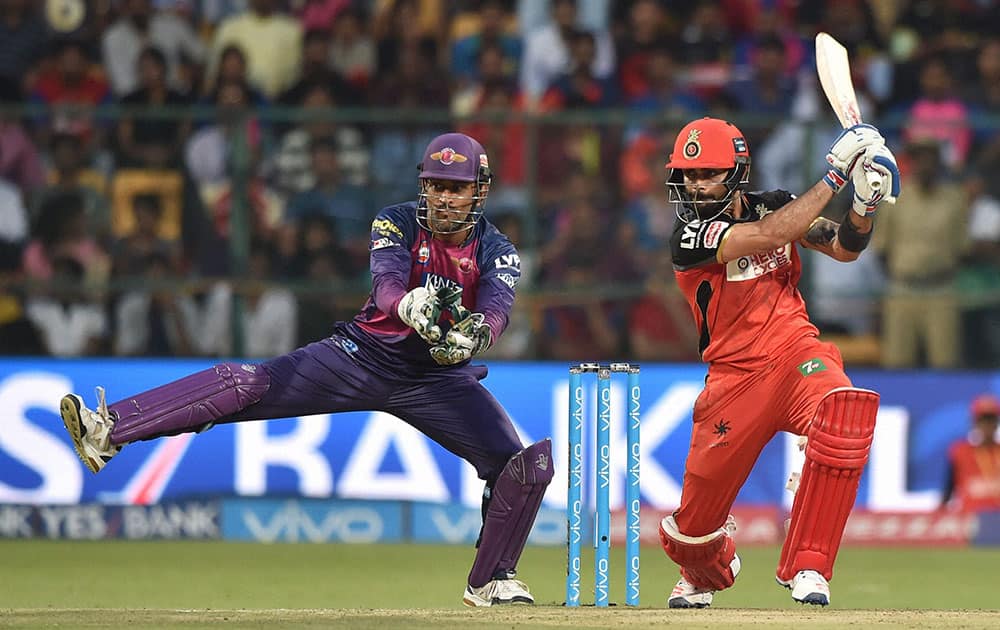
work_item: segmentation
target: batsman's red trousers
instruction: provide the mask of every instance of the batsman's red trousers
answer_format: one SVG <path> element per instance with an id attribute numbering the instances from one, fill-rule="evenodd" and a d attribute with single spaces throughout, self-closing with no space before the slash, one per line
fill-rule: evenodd
<path id="1" fill-rule="evenodd" d="M 717 530 L 724 524 L 736 497 L 765 445 L 781 430 L 801 436 L 805 434 L 822 397 L 834 388 L 853 386 L 843 370 L 842 356 L 835 345 L 810 337 L 798 342 L 786 357 L 752 371 L 724 366 L 711 366 L 706 385 L 694 406 L 692 436 L 682 488 L 681 505 L 674 515 L 679 531 L 687 536 L 702 536 Z"/>

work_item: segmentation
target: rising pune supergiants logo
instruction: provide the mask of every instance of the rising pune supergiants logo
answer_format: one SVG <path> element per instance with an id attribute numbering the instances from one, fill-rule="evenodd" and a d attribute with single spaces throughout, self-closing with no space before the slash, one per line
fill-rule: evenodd
<path id="1" fill-rule="evenodd" d="M 463 163 L 467 161 L 468 157 L 456 152 L 452 147 L 446 147 L 439 151 L 431 154 L 429 158 L 436 160 L 445 165 L 450 165 L 454 163 Z"/>

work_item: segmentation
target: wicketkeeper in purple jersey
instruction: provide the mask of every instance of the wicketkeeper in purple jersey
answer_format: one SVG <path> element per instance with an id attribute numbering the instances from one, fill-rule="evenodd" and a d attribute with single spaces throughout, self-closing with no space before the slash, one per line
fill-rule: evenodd
<path id="1" fill-rule="evenodd" d="M 527 586 L 513 576 L 553 470 L 550 439 L 523 447 L 505 410 L 480 382 L 487 374 L 487 367 L 470 365 L 470 359 L 490 347 L 506 328 L 520 274 L 519 258 L 513 244 L 482 215 L 492 178 L 485 149 L 475 139 L 456 132 L 434 138 L 419 165 L 419 200 L 383 208 L 372 224 L 370 251 L 372 291 L 360 313 L 350 322 L 336 322 L 331 336 L 258 365 L 227 362 L 107 406 L 102 388 L 97 388 L 97 410 L 88 409 L 79 395 L 69 393 L 60 402 L 61 415 L 79 456 L 91 471 L 98 472 L 128 443 L 188 432 L 201 432 L 216 424 L 358 410 L 385 411 L 398 417 L 473 465 L 486 483 L 483 502 L 484 521 L 463 602 L 471 606 L 534 602 Z"/>

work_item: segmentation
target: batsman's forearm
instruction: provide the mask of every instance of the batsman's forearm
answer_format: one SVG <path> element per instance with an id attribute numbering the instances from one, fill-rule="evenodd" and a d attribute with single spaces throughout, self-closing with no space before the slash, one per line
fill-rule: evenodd
<path id="1" fill-rule="evenodd" d="M 767 216 L 760 221 L 761 227 L 780 245 L 801 238 L 808 230 L 814 221 L 833 197 L 834 193 L 824 182 L 820 181 L 804 194 L 791 201 L 779 210 Z"/>

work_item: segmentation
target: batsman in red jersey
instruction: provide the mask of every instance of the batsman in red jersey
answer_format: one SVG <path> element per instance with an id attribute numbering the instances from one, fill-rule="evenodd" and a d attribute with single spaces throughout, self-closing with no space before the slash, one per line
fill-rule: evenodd
<path id="1" fill-rule="evenodd" d="M 731 587 L 741 567 L 732 535 L 736 526 L 728 511 L 765 445 L 780 431 L 808 437 L 803 469 L 776 577 L 797 602 L 827 605 L 834 561 L 872 441 L 879 394 L 851 386 L 836 346 L 820 341 L 797 286 L 802 268 L 796 243 L 845 262 L 855 260 L 869 243 L 875 210 L 883 200 L 895 201 L 900 185 L 898 168 L 879 131 L 868 124 L 845 129 L 826 155 L 829 170 L 822 180 L 798 198 L 786 191 L 749 192 L 750 152 L 743 134 L 731 122 L 703 117 L 684 126 L 677 138 L 668 165 L 667 185 L 679 217 L 670 242 L 676 278 L 692 310 L 699 334 L 699 350 L 708 367 L 707 384 L 694 405 L 692 439 L 687 459 L 679 509 L 661 521 L 659 532 L 666 554 L 680 566 L 681 577 L 667 602 L 672 609 L 709 607 L 715 591 Z M 819 216 L 822 210 L 850 179 L 854 190 L 853 210 L 840 224 Z"/>

